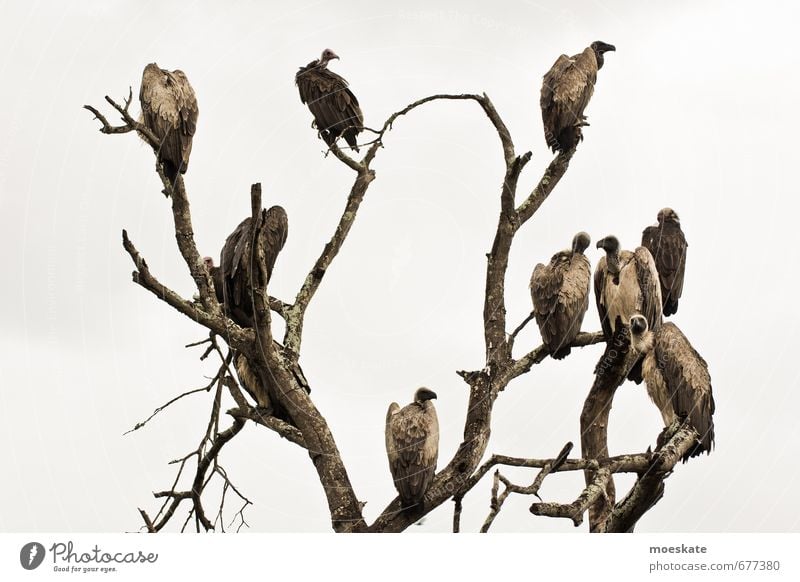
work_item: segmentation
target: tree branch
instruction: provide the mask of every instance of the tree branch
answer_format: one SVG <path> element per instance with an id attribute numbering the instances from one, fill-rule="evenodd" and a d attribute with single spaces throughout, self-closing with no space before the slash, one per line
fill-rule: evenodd
<path id="1" fill-rule="evenodd" d="M 595 369 L 595 380 L 585 401 L 580 419 L 582 456 L 586 459 L 596 459 L 608 457 L 607 434 L 609 415 L 616 389 L 625 379 L 632 364 L 631 358 L 634 354 L 630 348 L 629 328 L 621 323 L 618 318 L 616 324 L 617 331 L 611 341 L 607 343 L 606 348 Z M 593 496 L 590 511 L 590 531 L 598 531 L 602 524 L 607 518 L 615 499 L 615 491 L 613 477 L 605 481 L 606 493 L 602 496 Z M 593 470 L 587 470 L 584 475 L 587 486 L 596 481 Z"/>
<path id="2" fill-rule="evenodd" d="M 533 515 L 542 516 L 567 518 L 571 519 L 576 527 L 582 523 L 583 519 L 583 514 L 589 506 L 596 503 L 598 499 L 603 498 L 606 494 L 606 486 L 612 476 L 607 468 L 601 468 L 593 475 L 593 479 L 574 502 L 570 504 L 546 503 L 535 503 L 531 505 L 530 511 Z"/>
<path id="3" fill-rule="evenodd" d="M 510 372 L 512 379 L 529 372 L 532 366 L 542 362 L 550 353 L 546 346 L 542 344 L 519 359 L 513 362 Z M 604 337 L 602 332 L 580 332 L 575 339 L 570 345 L 570 347 L 583 347 L 600 343 L 604 341 Z"/>
<path id="4" fill-rule="evenodd" d="M 607 518 L 598 530 L 604 532 L 629 533 L 633 531 L 639 519 L 657 503 L 664 495 L 664 481 L 671 473 L 678 462 L 696 443 L 697 435 L 692 429 L 677 420 L 673 425 L 665 429 L 664 434 L 669 435 L 664 444 L 658 448 L 652 456 L 652 461 L 646 470 L 640 473 L 638 479 L 624 499 L 614 506 Z"/>
<path id="5" fill-rule="evenodd" d="M 303 448 L 307 448 L 301 432 L 295 427 L 284 421 L 272 416 L 262 414 L 259 409 L 248 406 L 231 409 L 226 412 L 234 418 L 239 418 L 248 419 L 277 433 L 281 437 Z"/>
<path id="6" fill-rule="evenodd" d="M 248 350 L 254 336 L 252 331 L 241 328 L 223 316 L 221 312 L 217 315 L 211 315 L 196 303 L 186 300 L 160 282 L 152 275 L 146 262 L 129 238 L 126 230 L 123 230 L 123 246 L 131 257 L 136 268 L 132 275 L 133 281 L 154 294 L 160 299 L 181 313 L 226 339 L 230 346 L 240 350 Z"/>

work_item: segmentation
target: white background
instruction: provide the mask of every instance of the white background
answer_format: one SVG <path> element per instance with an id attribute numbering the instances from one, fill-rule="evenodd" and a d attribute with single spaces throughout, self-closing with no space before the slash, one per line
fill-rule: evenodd
<path id="1" fill-rule="evenodd" d="M 161 194 L 151 151 L 133 135 L 103 136 L 82 104 L 104 105 L 103 96 L 137 95 L 142 68 L 149 62 L 186 71 L 199 98 L 200 116 L 187 182 L 200 253 L 217 256 L 227 234 L 249 213 L 249 185 L 263 182 L 265 204 L 280 203 L 290 216 L 290 234 L 270 285 L 274 295 L 290 301 L 337 222 L 354 174 L 324 152 L 293 84 L 295 71 L 330 46 L 342 57 L 330 67 L 349 80 L 371 127 L 418 97 L 440 92 L 487 92 L 509 127 L 519 151 L 533 150 L 533 159 L 520 181 L 520 195 L 533 188 L 551 157 L 543 140 L 538 100 L 541 77 L 561 53 L 575 54 L 597 39 L 616 44 L 599 76 L 583 143 L 554 194 L 516 238 L 507 279 L 510 329 L 531 311 L 527 284 L 533 266 L 568 245 L 575 231 L 587 230 L 595 241 L 612 232 L 630 249 L 664 205 L 677 209 L 690 244 L 684 296 L 674 319 L 709 363 L 717 406 L 717 450 L 678 468 L 667 484 L 666 497 L 640 522 L 639 531 L 798 531 L 798 380 L 793 332 L 798 327 L 796 262 L 798 53 L 794 44 L 797 9 L 788 3 L 480 2 L 267 2 L 4 2 L 0 24 L 0 233 L 5 271 L 0 300 L 0 438 L 4 453 L 0 498 L 0 531 L 135 531 L 142 525 L 136 508 L 156 509 L 150 492 L 168 488 L 174 472 L 167 462 L 192 450 L 205 429 L 211 394 L 182 401 L 133 434 L 121 435 L 177 393 L 204 385 L 216 366 L 196 360 L 202 350 L 182 348 L 206 333 L 129 281 L 132 265 L 121 247 L 120 232 L 126 227 L 156 276 L 187 297 L 193 285 L 176 249 L 168 203 Z M 315 401 L 331 425 L 368 522 L 395 496 L 384 452 L 383 423 L 389 401 L 407 402 L 418 385 L 438 392 L 442 463 L 452 456 L 462 434 L 468 387 L 453 372 L 483 366 L 482 307 L 485 261 L 496 222 L 503 167 L 498 137 L 475 103 L 432 103 L 397 121 L 374 165 L 377 172 L 349 238 L 308 311 L 302 361 Z M 489 453 L 549 458 L 568 440 L 579 443 L 579 415 L 601 347 L 594 345 L 561 362 L 547 361 L 506 389 L 496 404 Z M 253 503 L 246 516 L 254 531 L 330 531 L 324 495 L 305 452 L 251 424 L 223 451 L 222 464 Z M 655 442 L 661 418 L 642 387 L 626 384 L 617 392 L 609 434 L 610 453 L 640 452 Z M 509 532 L 576 531 L 569 522 L 530 516 L 528 498 L 511 498 L 492 529 Z M 489 478 L 465 499 L 462 529 L 476 531 L 488 510 Z M 583 487 L 581 474 L 548 477 L 541 493 L 546 500 L 571 501 Z M 446 503 L 412 531 L 448 531 L 452 504 Z M 540 343 L 533 324 L 517 340 L 518 355 Z M 593 304 L 583 327 L 600 329 Z M 508 470 L 517 483 L 530 482 L 531 472 Z M 593 265 L 600 256 L 593 243 L 588 253 Z"/>

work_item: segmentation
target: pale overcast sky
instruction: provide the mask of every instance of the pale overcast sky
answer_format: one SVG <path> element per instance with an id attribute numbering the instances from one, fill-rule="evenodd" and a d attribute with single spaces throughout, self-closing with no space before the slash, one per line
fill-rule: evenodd
<path id="1" fill-rule="evenodd" d="M 211 394 L 182 401 L 132 435 L 121 435 L 174 395 L 205 383 L 215 364 L 197 362 L 201 351 L 182 348 L 207 333 L 130 281 L 131 264 L 119 241 L 125 227 L 160 280 L 189 297 L 193 286 L 175 245 L 169 204 L 161 194 L 151 151 L 133 135 L 105 136 L 82 106 L 137 92 L 142 69 L 149 62 L 186 72 L 199 98 L 200 116 L 187 182 L 200 253 L 217 256 L 226 236 L 249 212 L 249 184 L 263 182 L 266 204 L 283 204 L 290 218 L 290 236 L 277 264 L 270 291 L 289 301 L 338 221 L 354 173 L 327 157 L 293 85 L 295 71 L 330 46 L 342 57 L 330 67 L 348 79 L 372 128 L 416 98 L 439 92 L 487 92 L 504 118 L 520 151 L 534 154 L 520 182 L 520 194 L 533 186 L 549 161 L 538 104 L 541 77 L 561 53 L 575 54 L 597 39 L 616 44 L 599 76 L 583 143 L 555 193 L 517 236 L 506 281 L 510 328 L 531 311 L 528 282 L 533 266 L 568 245 L 575 231 L 587 230 L 595 241 L 612 232 L 630 249 L 664 205 L 678 211 L 690 245 L 685 287 L 676 321 L 709 364 L 716 402 L 716 451 L 679 467 L 667 482 L 666 497 L 640 522 L 639 531 L 798 531 L 800 470 L 792 458 L 800 439 L 798 380 L 793 332 L 797 327 L 797 148 L 800 57 L 795 45 L 798 10 L 792 3 L 714 2 L 360 2 L 96 2 L 3 2 L 0 24 L 0 231 L 5 265 L 0 316 L 0 435 L 5 453 L 0 491 L 0 531 L 133 531 L 142 525 L 136 508 L 156 509 L 151 492 L 168 488 L 174 472 L 167 462 L 194 449 L 207 421 Z M 485 259 L 495 228 L 503 166 L 497 136 L 475 103 L 432 103 L 397 121 L 373 165 L 377 173 L 349 238 L 308 311 L 302 362 L 317 405 L 328 419 L 370 523 L 394 494 L 383 447 L 385 409 L 392 400 L 406 403 L 420 384 L 436 389 L 441 431 L 440 462 L 450 459 L 461 438 L 468 389 L 454 371 L 483 365 L 482 311 Z M 569 440 L 579 443 L 579 415 L 601 347 L 594 345 L 560 362 L 548 360 L 509 386 L 496 403 L 489 453 L 547 458 Z M 221 454 L 224 466 L 255 505 L 246 514 L 253 531 L 329 531 L 329 517 L 320 484 L 306 453 L 251 423 Z M 610 453 L 641 452 L 654 443 L 662 421 L 643 388 L 626 383 L 618 392 L 610 419 Z M 529 498 L 511 497 L 492 529 L 507 532 L 577 531 L 569 521 L 532 517 Z M 476 531 L 488 512 L 489 478 L 465 500 L 462 529 Z M 550 476 L 540 492 L 545 500 L 570 501 L 581 491 L 581 474 Z M 446 503 L 412 531 L 449 531 L 453 504 Z M 541 342 L 533 324 L 516 341 L 520 352 Z M 600 329 L 593 301 L 583 327 Z M 524 484 L 533 473 L 509 470 L 505 474 Z M 588 253 L 593 265 L 600 256 L 593 243 Z M 618 478 L 620 492 L 632 479 Z"/>

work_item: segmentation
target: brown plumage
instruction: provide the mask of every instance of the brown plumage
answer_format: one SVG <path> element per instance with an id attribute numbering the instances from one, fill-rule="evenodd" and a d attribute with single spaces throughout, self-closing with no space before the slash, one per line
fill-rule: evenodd
<path id="1" fill-rule="evenodd" d="M 250 280 L 255 258 L 252 247 L 253 239 L 260 233 L 253 233 L 252 218 L 248 217 L 229 235 L 221 252 L 220 267 L 215 267 L 209 256 L 204 261 L 213 279 L 218 300 L 222 303 L 226 314 L 237 324 L 243 327 L 254 327 L 253 305 Z M 237 352 L 234 358 L 234 365 L 241 384 L 259 408 L 269 409 L 272 416 L 293 424 L 290 411 L 285 409 L 274 395 L 282 388 L 275 377 L 267 371 L 253 366 L 243 354 Z M 277 257 L 285 244 L 288 234 L 288 220 L 285 210 L 279 206 L 275 206 L 262 211 L 260 220 L 264 243 L 263 251 L 267 272 L 267 283 L 271 278 Z M 275 341 L 276 348 L 281 351 L 289 371 L 299 386 L 310 393 L 310 387 L 295 355 Z"/>
<path id="2" fill-rule="evenodd" d="M 604 64 L 604 52 L 616 50 L 614 46 L 597 40 L 579 54 L 570 57 L 562 54 L 544 76 L 540 97 L 540 101 L 546 141 L 549 147 L 554 151 L 567 151 L 577 146 L 578 142 L 582 140 L 582 126 L 588 125 L 584 113 L 593 93 L 598 71 Z"/>
<path id="3" fill-rule="evenodd" d="M 583 253 L 590 243 L 590 237 L 586 232 L 580 232 L 574 236 L 571 249 L 564 250 L 554 254 L 548 265 L 537 264 L 531 278 L 530 285 L 535 317 L 544 343 L 554 359 L 562 359 L 571 352 L 570 345 L 579 332 L 589 303 L 589 291 L 591 274 L 589 261 Z"/>
<path id="4" fill-rule="evenodd" d="M 234 357 L 234 366 L 241 385 L 254 401 L 257 407 L 268 410 L 270 415 L 295 426 L 297 426 L 289 411 L 283 406 L 275 395 L 286 389 L 279 384 L 276 377 L 267 370 L 253 366 L 243 354 L 237 352 Z M 280 351 L 289 371 L 298 385 L 308 393 L 312 392 L 310 386 L 296 357 L 287 349 L 274 341 L 276 349 Z"/>
<path id="5" fill-rule="evenodd" d="M 645 316 L 651 329 L 657 330 L 662 321 L 662 302 L 658 274 L 652 255 L 646 248 L 640 246 L 633 252 L 620 249 L 620 243 L 616 237 L 608 236 L 598 242 L 596 246 L 605 250 L 607 254 L 598 261 L 594 277 L 595 297 L 602 328 L 606 341 L 611 341 L 618 325 L 626 325 L 635 314 L 640 314 Z M 642 382 L 641 359 L 636 359 L 627 377 L 638 385 Z"/>
<path id="6" fill-rule="evenodd" d="M 434 477 L 438 455 L 439 428 L 437 415 L 432 400 L 436 398 L 436 393 L 426 388 L 421 388 L 416 391 L 413 402 L 401 409 L 397 403 L 392 403 L 387 411 L 385 433 L 386 448 L 392 477 L 404 508 L 410 508 L 416 506 L 424 507 L 424 496 Z"/>
<path id="7" fill-rule="evenodd" d="M 715 406 L 707 364 L 676 325 L 670 322 L 665 323 L 655 332 L 649 330 L 646 319 L 639 314 L 631 319 L 632 346 L 644 356 L 642 367 L 648 393 L 661 412 L 665 426 L 669 426 L 677 418 L 686 418 L 698 435 L 697 443 L 683 456 L 685 461 L 704 452 L 710 453 L 714 445 L 714 428 L 713 417 Z"/>
<path id="8" fill-rule="evenodd" d="M 221 253 L 220 265 L 222 280 L 223 300 L 227 314 L 239 325 L 245 327 L 254 327 L 252 300 L 250 294 L 250 268 L 253 260 L 252 251 L 253 232 L 251 227 L 252 219 L 248 217 L 240 223 L 227 239 Z M 265 245 L 264 252 L 269 281 L 278 255 L 285 244 L 288 234 L 288 218 L 284 209 L 279 206 L 274 206 L 266 210 L 262 210 L 262 223 L 265 230 Z"/>
<path id="9" fill-rule="evenodd" d="M 157 154 L 167 178 L 174 182 L 179 172 L 183 174 L 187 170 L 198 117 L 198 107 L 195 94 L 185 74 L 180 70 L 170 71 L 159 68 L 157 64 L 151 63 L 146 66 L 143 73 L 140 91 L 140 100 L 142 111 L 142 121 L 155 135 L 160 142 Z"/>
<path id="10" fill-rule="evenodd" d="M 236 353 L 234 360 L 234 365 L 241 384 L 260 408 L 271 408 L 271 399 L 265 382 L 260 379 L 256 371 L 252 367 L 248 359 L 242 353 Z"/>
<path id="11" fill-rule="evenodd" d="M 356 139 L 358 134 L 363 130 L 363 116 L 357 99 L 349 88 L 346 80 L 327 68 L 330 60 L 339 58 L 331 49 L 325 49 L 320 58 L 299 69 L 295 78 L 302 103 L 307 104 L 314 117 L 314 125 L 323 139 L 330 147 L 338 137 L 343 136 L 348 145 L 357 152 L 359 151 Z"/>
<path id="12" fill-rule="evenodd" d="M 670 208 L 664 208 L 657 214 L 657 224 L 646 228 L 642 235 L 642 245 L 650 251 L 654 259 L 659 275 L 663 304 L 663 310 L 665 317 L 677 312 L 679 299 L 681 298 L 684 282 L 685 264 L 688 245 L 680 225 L 680 221 L 676 212 Z"/>
<path id="13" fill-rule="evenodd" d="M 651 329 L 655 330 L 660 326 L 662 319 L 662 302 L 656 267 L 651 254 L 645 247 L 639 247 L 633 252 L 621 250 L 618 239 L 612 235 L 598 241 L 596 246 L 605 250 L 606 255 L 599 260 L 595 270 L 594 281 L 595 297 L 603 331 L 607 340 L 612 337 L 618 323 L 625 324 L 637 313 L 645 316 Z"/>

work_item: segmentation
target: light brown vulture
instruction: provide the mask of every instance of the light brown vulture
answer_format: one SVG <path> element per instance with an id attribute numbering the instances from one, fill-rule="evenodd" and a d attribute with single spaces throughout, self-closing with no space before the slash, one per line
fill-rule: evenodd
<path id="1" fill-rule="evenodd" d="M 681 298 L 684 282 L 685 264 L 688 245 L 680 225 L 680 221 L 676 212 L 670 208 L 664 208 L 657 214 L 657 224 L 646 228 L 642 235 L 642 245 L 650 251 L 654 259 L 659 275 L 663 304 L 663 310 L 665 317 L 677 312 L 679 299 Z"/>
<path id="2" fill-rule="evenodd" d="M 363 130 L 363 115 L 356 97 L 349 88 L 346 80 L 327 68 L 329 61 L 340 58 L 330 49 L 324 49 L 320 58 L 299 69 L 295 78 L 302 103 L 307 104 L 314 117 L 314 126 L 327 145 L 332 145 L 338 137 L 343 136 L 348 145 L 357 152 L 359 151 L 356 139 L 358 134 Z"/>
<path id="3" fill-rule="evenodd" d="M 589 303 L 589 293 L 591 274 L 589 261 L 583 253 L 590 243 L 589 234 L 580 231 L 573 239 L 571 249 L 564 250 L 553 255 L 548 265 L 537 264 L 531 278 L 530 285 L 535 317 L 544 343 L 554 359 L 562 359 L 571 352 L 570 345 L 579 332 Z"/>
<path id="4" fill-rule="evenodd" d="M 577 146 L 578 142 L 582 140 L 582 126 L 588 125 L 584 112 L 593 93 L 598 71 L 604 64 L 604 53 L 615 50 L 615 46 L 596 40 L 580 54 L 569 57 L 563 53 L 544 76 L 540 98 L 540 105 L 542 113 L 546 142 L 553 151 L 567 151 Z"/>
<path id="5" fill-rule="evenodd" d="M 710 453 L 714 445 L 714 428 L 713 417 L 715 406 L 707 363 L 696 351 L 678 327 L 669 321 L 654 332 L 649 330 L 646 318 L 637 314 L 631 320 L 632 347 L 644 355 L 642 368 L 648 394 L 660 410 L 665 426 L 669 426 L 677 418 L 688 419 L 690 425 L 698 434 L 697 444 L 683 456 L 685 461 L 704 452 Z"/>
<path id="6" fill-rule="evenodd" d="M 636 314 L 644 315 L 651 329 L 655 330 L 660 326 L 662 319 L 662 302 L 657 270 L 652 256 L 646 248 L 638 246 L 634 252 L 620 250 L 619 240 L 614 236 L 608 236 L 597 242 L 596 247 L 604 249 L 607 254 L 598 261 L 595 271 L 594 280 L 595 297 L 603 331 L 607 340 L 611 339 L 618 324 L 625 324 Z"/>
<path id="7" fill-rule="evenodd" d="M 633 252 L 620 249 L 620 244 L 616 236 L 609 236 L 598 241 L 596 246 L 605 250 L 606 255 L 599 260 L 594 275 L 595 296 L 602 329 L 607 342 L 612 340 L 618 325 L 627 325 L 633 315 L 640 314 L 645 316 L 651 329 L 656 330 L 662 323 L 662 301 L 657 270 L 651 254 L 646 248 L 640 246 Z M 638 385 L 642 382 L 641 359 L 636 359 L 627 377 Z"/>
<path id="8" fill-rule="evenodd" d="M 385 433 L 386 447 L 391 473 L 403 507 L 424 506 L 424 496 L 434 476 L 438 457 L 439 430 L 438 419 L 432 400 L 436 398 L 436 393 L 424 387 L 416 391 L 413 402 L 401 409 L 397 403 L 392 403 L 387 411 Z"/>
<path id="9" fill-rule="evenodd" d="M 143 73 L 140 91 L 140 100 L 142 111 L 142 123 L 152 131 L 160 142 L 160 146 L 157 152 L 158 159 L 162 165 L 165 176 L 173 183 L 179 172 L 183 174 L 187 170 L 198 117 L 198 107 L 195 94 L 185 74 L 180 70 L 170 71 L 159 68 L 157 64 L 152 63 L 146 66 Z"/>
<path id="10" fill-rule="evenodd" d="M 254 327 L 252 299 L 250 295 L 250 268 L 252 257 L 252 218 L 248 217 L 242 221 L 228 237 L 222 250 L 220 264 L 224 302 L 227 314 L 239 325 L 245 327 Z M 262 210 L 262 220 L 265 230 L 265 244 L 264 253 L 269 281 L 278 255 L 285 244 L 288 234 L 288 218 L 284 209 L 279 206 L 273 206 L 267 210 Z"/>

